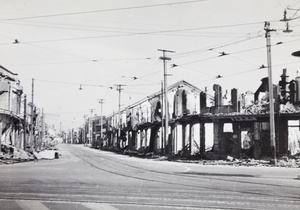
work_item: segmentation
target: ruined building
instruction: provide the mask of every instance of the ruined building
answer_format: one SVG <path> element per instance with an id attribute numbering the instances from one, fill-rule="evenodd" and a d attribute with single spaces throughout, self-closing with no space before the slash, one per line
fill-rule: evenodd
<path id="1" fill-rule="evenodd" d="M 18 148 L 24 148 L 23 133 L 24 132 L 23 125 L 23 116 L 21 116 L 21 97 L 23 90 L 22 85 L 21 87 L 20 82 L 17 78 L 17 74 L 14 73 L 1 66 L 0 67 L 0 138 L 1 136 L 0 143 L 0 149 L 1 147 L 1 143 L 5 144 L 12 145 Z"/>
<path id="2" fill-rule="evenodd" d="M 168 113 L 169 125 L 166 137 L 164 140 L 164 113 L 163 94 L 158 92 L 130 106 L 118 113 L 114 113 L 106 118 L 105 125 L 105 138 L 101 144 L 106 148 L 127 149 L 143 153 L 186 156 L 197 155 L 204 158 L 217 159 L 224 159 L 228 156 L 236 158 L 257 158 L 272 157 L 274 146 L 270 140 L 270 119 L 268 91 L 268 78 L 263 78 L 261 86 L 254 92 L 249 91 L 239 95 L 237 89 L 232 89 L 229 94 L 218 84 L 213 85 L 214 94 L 210 95 L 185 81 L 180 81 L 168 87 Z M 300 137 L 299 126 L 299 119 L 300 115 L 299 106 L 300 99 L 298 90 L 299 78 L 289 81 L 285 69 L 278 86 L 273 85 L 275 113 L 276 151 L 277 156 L 292 155 L 299 152 L 299 141 Z"/>

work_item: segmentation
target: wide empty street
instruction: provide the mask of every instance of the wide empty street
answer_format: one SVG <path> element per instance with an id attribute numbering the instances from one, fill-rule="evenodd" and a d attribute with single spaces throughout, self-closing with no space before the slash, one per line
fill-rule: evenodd
<path id="1" fill-rule="evenodd" d="M 206 165 L 191 163 L 161 161 L 157 159 L 142 159 L 94 149 L 81 145 L 61 144 L 57 146 L 60 155 L 59 159 L 33 161 L 8 165 L 0 165 L 0 209 L 7 210 L 43 210 L 76 209 L 80 210 L 93 209 L 228 209 L 300 209 L 300 181 L 297 177 L 300 172 L 299 168 L 259 167 L 249 167 Z"/>

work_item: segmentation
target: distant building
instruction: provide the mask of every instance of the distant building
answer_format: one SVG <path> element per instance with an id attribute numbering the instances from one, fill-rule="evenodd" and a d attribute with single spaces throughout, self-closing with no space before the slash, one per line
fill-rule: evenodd
<path id="1" fill-rule="evenodd" d="M 1 143 L 12 145 L 18 148 L 23 148 L 25 147 L 24 143 L 23 134 L 25 131 L 23 124 L 23 117 L 21 114 L 21 96 L 23 92 L 23 88 L 20 84 L 20 82 L 17 78 L 17 74 L 10 71 L 2 66 L 0 66 L 0 119 Z"/>

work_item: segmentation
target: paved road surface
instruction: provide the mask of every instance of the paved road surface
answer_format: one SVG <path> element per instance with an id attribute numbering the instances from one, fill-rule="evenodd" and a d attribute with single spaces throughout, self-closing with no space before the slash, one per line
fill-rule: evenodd
<path id="1" fill-rule="evenodd" d="M 136 209 L 264 209 L 300 209 L 300 180 L 296 179 L 300 172 L 300 168 L 252 167 L 212 166 L 134 158 L 89 148 L 82 145 L 67 145 L 62 144 L 58 146 L 61 157 L 55 160 L 46 160 L 8 165 L 0 165 L 0 209 L 11 210 L 62 210 L 115 209 L 129 210 Z"/>

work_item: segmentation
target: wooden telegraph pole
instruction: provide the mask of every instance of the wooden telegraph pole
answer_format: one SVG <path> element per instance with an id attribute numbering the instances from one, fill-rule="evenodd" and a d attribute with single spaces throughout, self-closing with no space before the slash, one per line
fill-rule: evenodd
<path id="1" fill-rule="evenodd" d="M 273 29 L 270 29 L 270 24 L 269 22 L 265 22 L 265 26 L 264 28 L 266 32 L 265 34 L 267 51 L 268 72 L 268 80 L 269 94 L 269 98 L 270 118 L 270 135 L 271 145 L 273 150 L 275 165 L 276 163 L 276 149 L 275 130 L 275 122 L 274 111 L 273 92 L 272 73 L 271 54 L 271 49 L 270 32 L 275 31 L 277 30 Z"/>
<path id="2" fill-rule="evenodd" d="M 166 148 L 166 143 L 168 136 L 169 127 L 168 116 L 169 112 L 168 111 L 168 106 L 167 89 L 167 79 L 168 73 L 167 75 L 166 61 L 171 60 L 171 58 L 170 57 L 166 57 L 166 52 L 175 53 L 175 51 L 173 51 L 162 49 L 158 49 L 158 51 L 162 51 L 163 53 L 163 57 L 162 55 L 159 59 L 163 60 L 164 74 L 164 98 L 164 104 L 163 102 L 164 108 L 164 118 L 165 122 L 164 131 L 163 140 L 162 151 L 163 155 L 166 151 L 165 146 Z"/>

